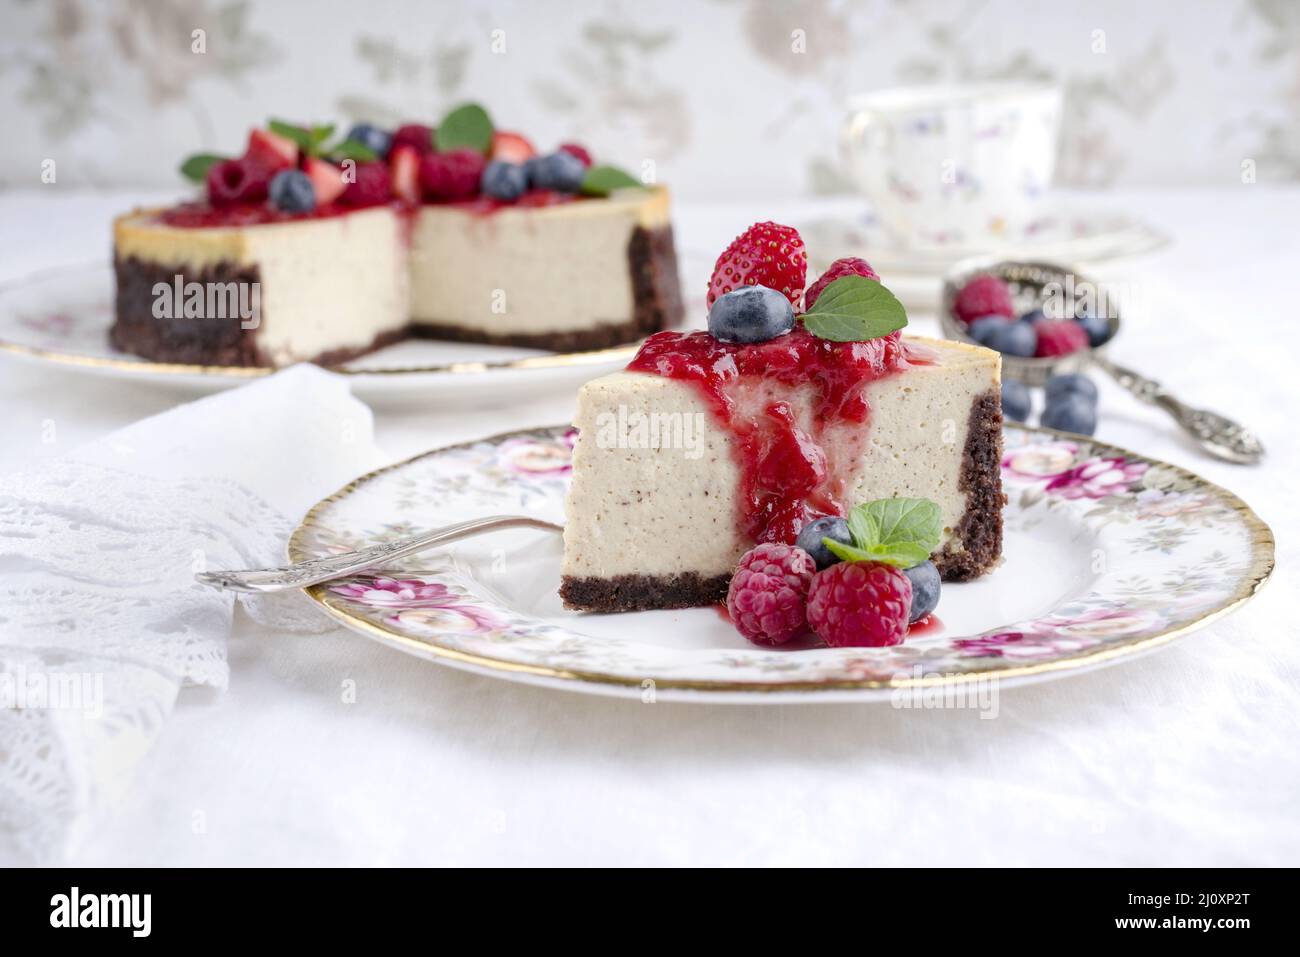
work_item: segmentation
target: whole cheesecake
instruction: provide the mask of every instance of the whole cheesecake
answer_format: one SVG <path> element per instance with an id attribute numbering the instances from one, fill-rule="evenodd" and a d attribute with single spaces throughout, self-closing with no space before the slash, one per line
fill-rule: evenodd
<path id="1" fill-rule="evenodd" d="M 435 131 L 414 125 L 385 135 L 369 127 L 353 128 L 341 153 L 356 153 L 369 132 L 383 137 L 352 166 L 315 154 L 277 132 L 255 130 L 245 156 L 209 165 L 204 200 L 123 215 L 114 222 L 115 318 L 109 337 L 116 348 L 155 360 L 210 365 L 281 366 L 301 361 L 334 364 L 411 336 L 567 351 L 597 349 L 638 340 L 681 321 L 681 301 L 667 191 L 592 167 L 583 150 L 541 157 L 517 134 L 494 133 L 484 154 L 462 146 L 439 153 Z"/>
<path id="2" fill-rule="evenodd" d="M 805 526 L 822 516 L 845 516 L 856 503 L 887 499 L 930 500 L 941 516 L 937 545 L 930 557 L 944 581 L 965 581 L 983 574 L 999 563 L 1002 540 L 1000 355 L 990 349 L 943 340 L 902 338 L 897 331 L 853 341 L 828 340 L 810 330 L 829 328 L 803 317 L 768 340 L 731 342 L 707 332 L 664 332 L 650 337 L 626 370 L 590 381 L 579 393 L 572 484 L 567 501 L 561 595 L 569 608 L 602 612 L 704 605 L 725 600 L 738 559 L 759 542 L 793 544 Z M 740 266 L 761 262 L 763 245 Z M 803 293 L 801 276 L 790 298 Z"/>

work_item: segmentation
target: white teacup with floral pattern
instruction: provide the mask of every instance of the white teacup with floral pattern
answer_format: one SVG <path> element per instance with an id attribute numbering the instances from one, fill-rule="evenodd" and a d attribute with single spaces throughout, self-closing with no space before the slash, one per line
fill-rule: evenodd
<path id="1" fill-rule="evenodd" d="M 1015 82 L 886 89 L 852 98 L 843 134 L 845 157 L 850 172 L 882 222 L 904 242 L 919 247 L 989 247 L 1025 239 L 1048 217 L 1042 201 L 1050 185 L 1055 164 L 1061 104 L 1059 89 Z"/>

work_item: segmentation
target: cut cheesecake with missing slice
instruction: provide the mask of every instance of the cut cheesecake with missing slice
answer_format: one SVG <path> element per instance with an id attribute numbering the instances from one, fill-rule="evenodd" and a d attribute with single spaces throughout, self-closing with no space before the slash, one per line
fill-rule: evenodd
<path id="1" fill-rule="evenodd" d="M 130 212 L 114 222 L 115 320 L 109 334 L 114 347 L 155 361 L 220 366 L 282 366 L 305 360 L 334 365 L 410 336 L 559 351 L 593 350 L 633 342 L 681 321 L 681 302 L 667 189 L 644 184 L 612 166 L 594 165 L 586 149 L 571 143 L 541 155 L 518 133 L 496 130 L 483 108 L 470 103 L 449 113 L 436 130 L 412 123 L 391 132 L 359 123 L 339 142 L 329 145 L 332 126 L 271 123 L 269 129 L 253 129 L 242 157 L 193 156 L 181 166 L 186 176 L 205 185 L 203 196 L 168 208 Z"/>
<path id="2" fill-rule="evenodd" d="M 844 516 L 857 503 L 883 499 L 929 499 L 942 515 L 942 534 L 931 558 L 945 581 L 966 581 L 990 571 L 1000 560 L 1002 539 L 1000 356 L 989 349 L 949 341 L 899 337 L 900 319 L 885 326 L 866 324 L 858 341 L 836 341 L 817 333 L 845 332 L 851 307 L 829 304 L 830 295 L 875 295 L 861 272 L 817 292 L 829 300 L 770 337 L 744 343 L 720 338 L 715 304 L 708 332 L 652 335 L 626 370 L 588 382 L 579 394 L 572 484 L 567 502 L 561 594 L 568 608 L 602 612 L 698 606 L 723 601 L 739 558 L 758 542 L 793 543 L 804 526 L 820 516 Z M 802 299 L 802 273 L 789 299 Z"/>

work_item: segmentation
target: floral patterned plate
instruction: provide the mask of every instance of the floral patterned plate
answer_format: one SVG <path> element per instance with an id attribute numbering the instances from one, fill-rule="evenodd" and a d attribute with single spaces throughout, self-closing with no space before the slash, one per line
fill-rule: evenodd
<path id="1" fill-rule="evenodd" d="M 102 375 L 152 381 L 199 391 L 210 391 L 235 385 L 272 373 L 272 369 L 157 362 L 116 351 L 107 340 L 112 319 L 113 277 L 110 265 L 95 263 L 52 269 L 0 285 L 0 355 Z M 560 389 L 623 366 L 635 352 L 636 345 L 573 353 L 558 353 L 485 345 L 413 339 L 393 345 L 333 369 L 352 378 L 353 391 L 361 398 L 406 394 L 419 397 L 432 391 Z"/>
<path id="2" fill-rule="evenodd" d="M 1077 436 L 1009 425 L 1002 468 L 1007 496 L 1004 564 L 980 581 L 944 587 L 936 625 L 888 649 L 828 649 L 810 641 L 795 648 L 763 649 L 746 643 L 715 608 L 608 615 L 574 614 L 563 609 L 557 594 L 562 546 L 559 536 L 535 532 L 497 533 L 399 562 L 379 572 L 312 588 L 310 595 L 347 626 L 412 654 L 485 674 L 579 690 L 657 698 L 762 702 L 894 699 L 902 692 L 1033 680 L 1133 656 L 1188 633 L 1244 603 L 1264 584 L 1275 562 L 1270 529 L 1237 496 L 1182 469 Z M 556 427 L 514 433 L 440 449 L 361 477 L 313 508 L 290 539 L 289 554 L 294 561 L 371 545 L 474 515 L 520 513 L 561 521 L 570 470 L 571 430 Z"/>

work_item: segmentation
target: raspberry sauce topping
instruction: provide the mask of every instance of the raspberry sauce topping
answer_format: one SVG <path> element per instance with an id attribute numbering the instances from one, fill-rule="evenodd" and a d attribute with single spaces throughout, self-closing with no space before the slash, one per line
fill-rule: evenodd
<path id="1" fill-rule="evenodd" d="M 243 204 L 215 207 L 205 202 L 189 202 L 159 212 L 158 220 L 165 225 L 181 228 L 239 227 L 329 218 L 344 215 L 374 206 L 353 206 L 335 202 L 306 212 L 289 212 L 278 209 L 269 203 Z M 472 214 L 486 216 L 505 209 L 549 207 L 590 199 L 548 190 L 530 190 L 513 202 L 505 202 L 483 194 L 470 199 L 445 202 L 424 202 L 423 206 L 449 206 Z M 398 209 L 409 205 L 396 200 L 391 205 Z"/>
<path id="2" fill-rule="evenodd" d="M 333 203 L 305 212 L 290 212 L 281 210 L 268 203 L 246 204 L 216 207 L 206 203 L 195 202 L 181 204 L 162 211 L 157 220 L 166 225 L 179 228 L 239 227 L 328 218 L 344 215 L 357 210 L 353 207 Z"/>
<path id="3" fill-rule="evenodd" d="M 870 413 L 865 386 L 929 359 L 902 341 L 898 333 L 860 342 L 834 342 L 814 336 L 799 324 L 790 333 L 762 343 L 740 344 L 721 341 L 704 332 L 662 332 L 648 338 L 627 369 L 692 382 L 708 402 L 717 421 L 732 433 L 742 477 L 740 501 L 742 530 L 754 541 L 793 543 L 802 526 L 818 515 L 845 513 L 839 497 L 864 446 Z M 810 400 L 812 414 L 802 421 L 795 415 L 793 398 L 805 389 Z"/>
<path id="4" fill-rule="evenodd" d="M 513 201 L 507 201 L 485 194 L 481 194 L 471 199 L 457 201 L 449 204 L 465 211 L 482 215 L 489 215 L 503 209 L 520 208 L 538 208 L 554 206 L 590 199 L 591 197 L 569 194 L 547 189 L 529 189 Z"/>

